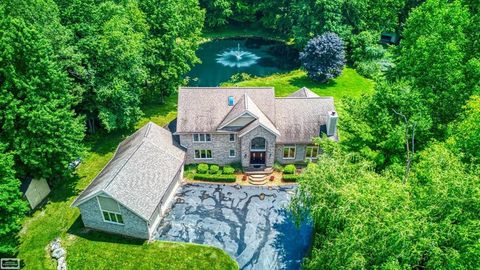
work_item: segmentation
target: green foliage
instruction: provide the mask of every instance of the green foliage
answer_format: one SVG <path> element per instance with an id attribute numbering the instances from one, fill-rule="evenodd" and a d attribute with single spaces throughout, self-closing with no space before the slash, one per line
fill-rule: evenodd
<path id="1" fill-rule="evenodd" d="M 294 164 L 289 164 L 285 166 L 283 170 L 283 173 L 286 174 L 294 174 L 296 170 L 296 168 Z"/>
<path id="2" fill-rule="evenodd" d="M 459 158 L 440 144 L 430 146 L 427 150 L 420 153 L 418 163 L 414 166 L 412 176 L 407 184 L 402 184 L 401 178 L 390 173 L 376 174 L 371 163 L 354 153 L 346 153 L 337 145 L 324 141 L 331 147 L 321 147 L 326 150 L 317 164 L 310 165 L 299 181 L 299 194 L 296 196 L 292 208 L 299 214 L 308 209 L 315 222 L 315 240 L 311 257 L 306 262 L 305 269 L 322 269 L 325 264 L 332 268 L 364 268 L 368 269 L 379 268 L 409 269 L 416 267 L 431 269 L 471 268 L 478 262 L 479 250 L 475 246 L 480 232 L 475 228 L 480 222 L 477 214 L 480 209 L 480 190 L 478 172 L 471 172 L 460 162 Z"/>
<path id="3" fill-rule="evenodd" d="M 275 161 L 274 166 L 273 164 L 273 169 L 278 172 L 283 172 L 284 167 L 279 163 Z"/>
<path id="4" fill-rule="evenodd" d="M 223 169 L 223 173 L 226 174 L 233 174 L 235 173 L 235 169 L 233 167 L 229 166 L 224 166 Z"/>
<path id="5" fill-rule="evenodd" d="M 202 174 L 198 173 L 194 175 L 194 179 L 197 180 L 209 181 L 214 182 L 234 182 L 236 181 L 236 177 L 235 175 L 217 174 Z"/>
<path id="6" fill-rule="evenodd" d="M 220 168 L 218 165 L 212 164 L 211 166 L 210 164 L 209 171 L 212 174 L 217 174 L 219 172 Z"/>
<path id="7" fill-rule="evenodd" d="M 197 172 L 203 174 L 207 173 L 209 168 L 208 164 L 200 163 L 202 164 L 198 164 L 197 168 Z"/>
<path id="8" fill-rule="evenodd" d="M 288 182 L 297 182 L 297 180 L 298 180 L 300 176 L 299 175 L 289 174 L 284 174 L 282 177 L 283 181 Z"/>
<path id="9" fill-rule="evenodd" d="M 458 114 L 462 106 L 473 90 L 465 84 L 465 65 L 467 60 L 465 51 L 468 43 L 466 31 L 470 22 L 468 9 L 463 6 L 460 1 L 435 0 L 429 0 L 411 12 L 406 22 L 400 47 L 397 71 L 400 75 L 411 79 L 422 95 L 422 99 L 429 103 L 429 107 L 434 108 L 432 111 L 433 127 L 441 136 L 447 123 L 451 122 Z"/>
<path id="10" fill-rule="evenodd" d="M 162 102 L 166 96 L 176 92 L 177 88 L 183 83 L 185 74 L 189 71 L 192 66 L 199 61 L 195 54 L 199 44 L 205 15 L 203 10 L 200 9 L 197 0 L 186 0 L 182 1 L 172 0 L 147 0 L 143 1 L 139 1 L 140 8 L 145 14 L 149 29 L 147 36 L 145 55 L 145 62 L 148 72 L 146 89 L 149 96 L 159 97 Z"/>
<path id="11" fill-rule="evenodd" d="M 16 253 L 17 249 L 18 239 L 16 235 L 21 228 L 21 222 L 28 208 L 26 202 L 22 199 L 22 195 L 19 189 L 20 185 L 20 181 L 15 176 L 14 164 L 13 159 L 13 154 L 5 152 L 5 145 L 0 144 L 0 226 L 0 254 L 12 256 Z"/>
<path id="12" fill-rule="evenodd" d="M 464 111 L 459 120 L 458 120 L 451 125 L 451 132 L 452 136 L 451 139 L 455 147 L 463 152 L 467 160 L 470 161 L 474 160 L 478 164 L 480 161 L 480 96 L 473 96 L 468 102 Z"/>
<path id="13" fill-rule="evenodd" d="M 76 103 L 71 83 L 64 68 L 64 62 L 55 61 L 61 57 L 55 49 L 60 45 L 49 39 L 53 25 L 47 26 L 37 22 L 33 14 L 28 12 L 28 4 L 13 1 L 8 10 L 0 10 L 0 64 L 0 140 L 7 143 L 7 151 L 11 151 L 14 155 L 16 174 L 23 176 L 29 176 L 37 178 L 47 178 L 50 182 L 61 176 L 69 174 L 68 164 L 80 155 L 83 149 L 81 143 L 84 131 L 82 120 L 73 113 L 71 105 Z M 35 16 L 46 20 L 46 16 L 54 22 L 58 22 L 58 14 L 52 1 L 36 1 L 35 6 Z"/>
<path id="14" fill-rule="evenodd" d="M 225 25 L 228 23 L 228 19 L 233 13 L 231 7 L 233 3 L 229 0 L 200 0 L 200 6 L 206 9 L 205 23 L 207 27 L 213 28 Z"/>

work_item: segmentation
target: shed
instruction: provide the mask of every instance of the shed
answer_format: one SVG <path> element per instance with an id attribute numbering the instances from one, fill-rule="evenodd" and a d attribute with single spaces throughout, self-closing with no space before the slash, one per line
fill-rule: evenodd
<path id="1" fill-rule="evenodd" d="M 44 201 L 50 192 L 49 186 L 46 180 L 42 178 L 40 179 L 35 179 L 30 177 L 24 179 L 21 184 L 21 190 L 23 194 L 25 199 L 27 200 L 29 204 L 31 209 L 35 208 L 43 201 Z"/>

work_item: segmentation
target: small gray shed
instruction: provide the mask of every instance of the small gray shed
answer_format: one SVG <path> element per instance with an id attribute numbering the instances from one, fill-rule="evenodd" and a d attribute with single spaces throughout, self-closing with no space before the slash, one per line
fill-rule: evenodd
<path id="1" fill-rule="evenodd" d="M 171 132 L 155 124 L 150 122 L 122 142 L 118 147 L 114 156 L 90 184 L 75 200 L 71 207 L 79 207 L 83 222 L 86 227 L 108 232 L 146 239 L 150 239 L 164 212 L 168 208 L 183 177 L 183 168 L 185 157 L 184 151 L 174 145 Z"/>
<path id="2" fill-rule="evenodd" d="M 44 201 L 50 192 L 51 191 L 48 184 L 46 180 L 42 178 L 40 179 L 35 179 L 30 177 L 22 180 L 20 188 L 23 194 L 25 199 L 27 200 L 29 204 L 31 209 L 35 208 L 43 201 Z"/>

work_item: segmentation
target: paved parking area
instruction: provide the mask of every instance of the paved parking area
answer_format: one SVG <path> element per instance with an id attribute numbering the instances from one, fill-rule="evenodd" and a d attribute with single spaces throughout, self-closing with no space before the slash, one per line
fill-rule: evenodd
<path id="1" fill-rule="evenodd" d="M 308 251 L 311 242 L 312 226 L 310 222 L 306 222 L 299 227 L 295 226 L 293 219 L 287 208 L 295 189 L 293 186 L 272 187 L 234 186 L 230 185 L 198 184 L 184 184 L 176 194 L 176 200 L 171 210 L 159 225 L 156 238 L 161 240 L 191 242 L 210 245 L 221 248 L 231 255 L 238 263 L 241 269 L 299 269 L 302 259 Z"/>

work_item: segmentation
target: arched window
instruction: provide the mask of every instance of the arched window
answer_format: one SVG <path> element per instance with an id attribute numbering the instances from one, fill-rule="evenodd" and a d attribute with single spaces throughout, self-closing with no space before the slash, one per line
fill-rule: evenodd
<path id="1" fill-rule="evenodd" d="M 258 151 L 265 151 L 266 149 L 266 140 L 264 138 L 260 137 L 255 137 L 257 138 L 252 139 L 251 144 L 251 150 Z"/>

